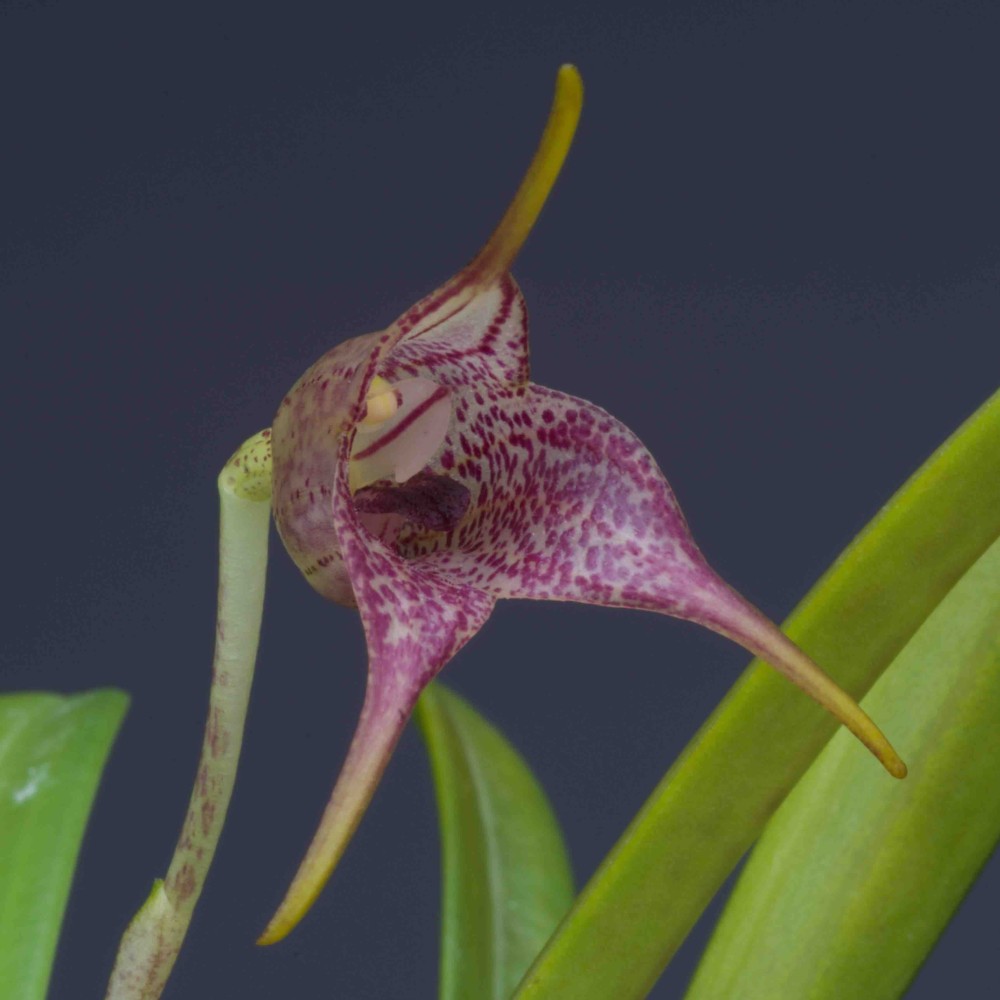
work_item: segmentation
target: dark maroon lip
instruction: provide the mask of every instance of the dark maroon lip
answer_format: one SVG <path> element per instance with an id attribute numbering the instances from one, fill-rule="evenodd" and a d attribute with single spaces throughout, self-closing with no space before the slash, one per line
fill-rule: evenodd
<path id="1" fill-rule="evenodd" d="M 354 497 L 355 508 L 361 513 L 384 514 L 396 514 L 420 528 L 434 532 L 445 532 L 453 530 L 467 513 L 471 500 L 470 490 L 459 482 L 445 475 L 422 471 L 401 484 L 379 482 L 359 489 Z"/>

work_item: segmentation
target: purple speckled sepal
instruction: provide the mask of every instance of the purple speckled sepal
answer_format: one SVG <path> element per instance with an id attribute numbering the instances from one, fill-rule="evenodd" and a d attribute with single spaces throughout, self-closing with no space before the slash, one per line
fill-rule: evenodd
<path id="1" fill-rule="evenodd" d="M 275 520 L 285 545 L 310 582 L 324 597 L 358 607 L 368 643 L 369 677 L 364 710 L 346 762 L 309 853 L 262 941 L 277 941 L 301 917 L 329 874 L 356 826 L 420 692 L 485 622 L 497 598 L 551 599 L 644 609 L 693 620 L 732 638 L 782 672 L 844 721 L 898 777 L 906 769 L 871 720 L 763 615 L 727 586 L 708 565 L 691 537 L 673 492 L 650 454 L 630 430 L 594 404 L 528 382 L 527 308 L 508 267 L 538 213 L 568 146 L 582 94 L 575 69 L 562 68 L 550 122 L 535 160 L 498 229 L 472 263 L 381 332 L 347 341 L 320 359 L 292 389 L 272 424 Z M 383 417 L 366 419 L 369 392 L 389 405 Z"/>

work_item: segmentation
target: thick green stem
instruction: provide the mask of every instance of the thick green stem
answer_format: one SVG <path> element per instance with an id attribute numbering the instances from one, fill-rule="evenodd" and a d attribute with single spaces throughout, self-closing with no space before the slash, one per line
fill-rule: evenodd
<path id="1" fill-rule="evenodd" d="M 180 949 L 214 855 L 229 804 L 237 768 L 258 643 L 263 604 L 270 508 L 270 432 L 265 430 L 247 441 L 226 465 L 218 480 L 220 499 L 220 567 L 217 626 L 209 708 L 199 766 L 187 813 L 166 878 L 155 882 L 151 894 L 123 934 L 105 1000 L 155 1000 L 160 997 Z"/>

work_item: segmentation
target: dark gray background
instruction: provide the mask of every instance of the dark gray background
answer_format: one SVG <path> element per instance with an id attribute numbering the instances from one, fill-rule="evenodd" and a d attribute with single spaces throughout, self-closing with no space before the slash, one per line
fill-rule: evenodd
<path id="1" fill-rule="evenodd" d="M 531 307 L 535 379 L 598 402 L 635 428 L 667 471 L 707 556 L 745 594 L 779 620 L 922 459 L 995 388 L 1000 357 L 1000 157 L 997 146 L 1000 16 L 994 3 L 917 2 L 556 4 L 285 6 L 6 3 L 0 21 L 3 134 L 0 269 L 7 573 L 3 683 L 8 688 L 125 687 L 134 700 L 90 822 L 54 979 L 53 998 L 98 997 L 123 925 L 167 862 L 190 788 L 203 718 L 214 617 L 217 470 L 239 442 L 266 424 L 290 383 L 320 354 L 343 337 L 383 326 L 463 263 L 491 230 L 535 146 L 559 62 L 576 61 L 588 86 L 584 118 L 567 170 L 515 270 Z M 385 998 L 434 996 L 439 875 L 434 809 L 423 748 L 408 731 L 359 834 L 314 912 L 286 943 L 263 951 L 252 945 L 299 861 L 341 761 L 362 696 L 365 651 L 354 615 L 319 601 L 275 545 L 260 662 L 241 773 L 220 854 L 168 995 L 180 998 Z M 690 625 L 636 613 L 524 603 L 504 605 L 444 676 L 497 722 L 534 765 L 565 827 L 582 882 L 747 660 L 739 650 Z M 994 959 L 1000 868 L 992 864 L 913 987 L 910 997 L 973 996 Z M 678 997 L 708 930 L 701 927 L 653 995 Z"/>

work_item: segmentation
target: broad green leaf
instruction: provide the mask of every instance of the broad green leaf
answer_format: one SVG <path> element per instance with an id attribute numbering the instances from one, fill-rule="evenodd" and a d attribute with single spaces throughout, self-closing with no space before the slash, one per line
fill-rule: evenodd
<path id="1" fill-rule="evenodd" d="M 34 692 L 10 694 L 0 698 L 0 980 L 3 995 L 24 1000 L 40 1000 L 45 996 L 59 932 L 82 837 L 104 763 L 129 702 L 125 694 L 115 690 L 101 690 L 70 696 Z"/>
<path id="2" fill-rule="evenodd" d="M 579 897 L 570 914 L 519 987 L 518 1000 L 572 996 L 576 1000 L 626 1000 L 645 996 L 719 887 L 832 734 L 836 723 L 762 663 L 754 662 L 682 753 Z M 785 631 L 854 697 L 864 694 L 955 583 L 1000 534 L 1000 504 L 996 501 L 1000 472 L 1000 397 L 998 393 L 958 430 L 897 493 L 833 565 L 785 624 Z M 887 795 L 894 794 L 893 779 L 876 773 Z"/>
<path id="3" fill-rule="evenodd" d="M 574 895 L 571 871 L 558 825 L 545 795 L 522 758 L 498 732 L 458 696 L 435 683 L 422 694 L 416 714 L 430 754 L 439 809 L 443 860 L 443 903 L 440 998 L 444 1000 L 506 1000 L 571 903 Z"/>
<path id="4" fill-rule="evenodd" d="M 839 732 L 773 817 L 741 877 L 688 994 L 689 1000 L 735 997 L 756 1000 L 784 997 L 836 1000 L 846 997 L 892 1000 L 903 993 L 1000 837 L 1000 544 L 998 540 L 963 577 L 923 625 L 865 698 L 865 708 L 888 726 L 910 762 L 911 779 L 889 789 L 853 752 Z"/>

